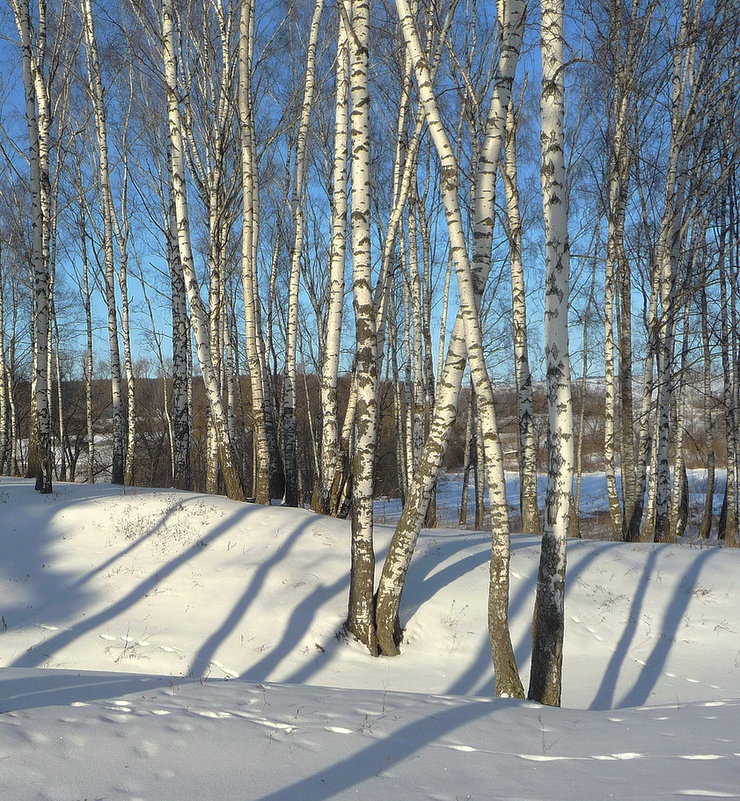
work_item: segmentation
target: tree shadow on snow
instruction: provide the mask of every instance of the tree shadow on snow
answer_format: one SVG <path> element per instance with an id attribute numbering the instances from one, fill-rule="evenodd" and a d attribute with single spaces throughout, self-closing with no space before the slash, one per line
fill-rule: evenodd
<path id="1" fill-rule="evenodd" d="M 48 669 L 23 669 L 7 668 L 0 671 L 0 713 L 53 706 L 64 706 L 120 697 L 124 695 L 173 686 L 179 680 L 168 676 L 161 676 Z"/>
<path id="2" fill-rule="evenodd" d="M 672 599 L 666 609 L 651 651 L 633 687 L 623 695 L 614 708 L 641 706 L 647 702 L 662 673 L 696 586 L 700 573 L 708 560 L 722 554 L 721 548 L 702 549 L 687 567 L 675 588 Z M 639 615 L 640 607 L 645 595 L 654 561 L 652 557 L 665 549 L 677 546 L 657 546 L 651 555 L 652 561 L 647 565 L 642 577 L 638 593 L 634 600 L 629 622 L 618 644 L 604 680 L 594 701 L 594 709 L 603 698 L 612 697 L 620 667 L 627 658 Z"/>
<path id="3" fill-rule="evenodd" d="M 246 589 L 217 630 L 212 633 L 199 649 L 192 661 L 189 672 L 196 677 L 207 676 L 210 671 L 211 662 L 219 647 L 233 631 L 263 587 L 272 568 L 285 559 L 291 549 L 312 523 L 321 519 L 318 515 L 307 514 L 305 519 L 295 527 L 271 557 L 261 562 L 255 571 Z M 269 657 L 274 657 L 277 663 L 280 659 L 278 652 L 281 648 L 271 650 Z M 297 642 L 306 629 L 295 631 Z M 248 671 L 240 678 L 252 678 L 252 672 Z M 291 648 L 285 646 L 281 649 L 287 653 Z M 259 680 L 267 677 L 268 670 Z M 318 602 L 313 610 L 314 614 L 318 606 Z M 307 620 L 302 625 L 307 625 L 309 621 Z"/>
<path id="4" fill-rule="evenodd" d="M 56 653 L 85 634 L 121 614 L 132 607 L 173 573 L 197 555 L 203 546 L 209 545 L 254 511 L 257 507 L 245 505 L 227 517 L 201 538 L 197 546 L 190 545 L 143 580 L 121 598 L 98 612 L 77 622 L 68 628 L 60 631 L 27 651 L 10 663 L 14 667 L 38 667 L 48 660 Z M 75 581 L 63 583 L 57 592 L 65 592 L 69 585 L 75 586 Z M 149 536 L 163 524 L 163 518 L 157 524 L 144 537 Z"/>
<path id="5" fill-rule="evenodd" d="M 484 700 L 462 703 L 416 720 L 374 742 L 356 753 L 286 787 L 264 796 L 258 801 L 324 801 L 347 792 L 369 779 L 383 774 L 431 744 L 440 740 L 461 726 L 487 716 L 491 716 L 506 707 L 514 706 L 522 702 L 497 700 Z"/>

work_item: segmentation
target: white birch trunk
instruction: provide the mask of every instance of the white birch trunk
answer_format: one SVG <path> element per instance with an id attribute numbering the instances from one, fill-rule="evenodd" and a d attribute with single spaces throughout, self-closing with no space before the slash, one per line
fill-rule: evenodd
<path id="1" fill-rule="evenodd" d="M 167 254 L 170 282 L 170 291 L 172 346 L 172 409 L 170 414 L 172 433 L 172 481 L 175 488 L 186 490 L 192 489 L 192 479 L 190 462 L 191 420 L 189 397 L 190 375 L 188 354 L 190 335 L 190 327 L 187 311 L 186 287 L 180 260 L 177 239 L 177 228 L 174 198 L 171 193 L 169 206 L 164 224 L 167 235 Z"/>
<path id="2" fill-rule="evenodd" d="M 373 494 L 377 431 L 377 331 L 372 289 L 370 226 L 370 100 L 368 84 L 369 2 L 365 0 L 351 0 L 352 15 L 350 37 L 350 93 L 352 104 L 350 129 L 352 194 L 351 200 L 353 274 L 353 299 L 355 314 L 356 345 L 355 378 L 357 390 L 352 467 L 352 529 L 349 604 L 347 629 L 376 656 L 378 652 L 374 615 L 374 585 L 375 557 L 373 539 Z"/>
<path id="3" fill-rule="evenodd" d="M 179 255 L 190 303 L 192 326 L 209 408 L 217 433 L 221 467 L 227 496 L 235 500 L 244 500 L 244 491 L 233 446 L 228 436 L 225 410 L 213 364 L 209 338 L 208 322 L 200 295 L 198 280 L 196 276 L 191 245 L 185 173 L 185 156 L 178 96 L 177 67 L 175 45 L 174 14 L 172 0 L 162 0 L 162 53 L 167 94 L 169 138 L 171 151 L 171 184 L 176 216 Z"/>
<path id="4" fill-rule="evenodd" d="M 703 539 L 707 539 L 711 536 L 713 517 L 713 505 L 715 485 L 716 459 L 714 444 L 714 416 L 712 412 L 712 360 L 709 331 L 709 319 L 706 282 L 707 274 L 706 269 L 701 284 L 701 313 L 703 369 L 703 394 L 702 409 L 707 451 L 706 455 L 707 475 L 704 507 L 698 536 Z"/>
<path id="5" fill-rule="evenodd" d="M 503 174 L 507 205 L 510 263 L 512 290 L 512 307 L 515 371 L 518 413 L 518 428 L 521 531 L 526 534 L 541 534 L 541 527 L 538 510 L 537 487 L 536 449 L 533 414 L 532 379 L 529 366 L 525 280 L 522 251 L 522 232 L 519 202 L 516 141 L 517 119 L 512 100 L 507 111 L 505 158 Z"/>
<path id="6" fill-rule="evenodd" d="M 332 489 L 337 485 L 337 475 L 340 465 L 339 432 L 339 415 L 337 393 L 345 283 L 345 264 L 347 217 L 347 182 L 349 83 L 349 46 L 346 26 L 340 15 L 338 23 L 338 36 L 336 66 L 336 92 L 332 173 L 331 234 L 329 262 L 328 299 L 323 356 L 321 366 L 320 386 L 322 417 L 321 452 L 321 489 L 320 508 L 325 514 L 335 509 L 336 498 L 332 499 Z"/>
<path id="7" fill-rule="evenodd" d="M 242 186 L 242 233 L 241 272 L 245 314 L 245 338 L 247 362 L 250 381 L 255 461 L 253 491 L 255 503 L 270 504 L 271 455 L 266 423 L 264 377 L 264 367 L 260 352 L 258 328 L 257 247 L 259 224 L 258 176 L 252 93 L 252 72 L 254 25 L 254 0 L 242 0 L 240 11 L 238 75 L 238 90 L 241 154 Z"/>
<path id="8" fill-rule="evenodd" d="M 450 339 L 445 366 L 439 378 L 429 433 L 412 486 L 385 561 L 378 589 L 376 617 L 378 634 L 383 654 L 397 654 L 400 631 L 398 614 L 405 578 L 422 523 L 424 519 L 444 453 L 452 423 L 457 413 L 457 400 L 466 363 L 465 325 L 459 315 Z M 506 5 L 507 13 L 502 33 L 503 48 L 499 64 L 499 76 L 491 103 L 487 126 L 487 170 L 480 170 L 478 197 L 484 197 L 477 214 L 481 226 L 476 233 L 476 255 L 473 262 L 477 267 L 476 303 L 490 268 L 490 234 L 486 237 L 486 227 L 493 224 L 493 179 L 504 133 L 506 110 L 510 101 L 511 89 L 520 47 L 524 16 L 524 4 L 514 0 Z M 410 35 L 414 35 L 413 20 L 405 3 L 400 8 L 407 16 L 407 27 Z M 506 564 L 509 548 L 505 548 L 497 565 L 507 575 Z M 462 251 L 452 253 L 457 268 L 458 256 L 467 256 L 464 246 Z M 516 692 L 516 679 L 512 683 L 512 692 Z M 502 591 L 504 582 L 498 582 L 498 588 Z"/>
<path id="9" fill-rule="evenodd" d="M 5 331 L 4 308 L 4 282 L 3 259 L 3 243 L 0 241 L 0 475 L 9 474 L 10 470 L 10 454 L 9 445 L 10 435 L 8 415 L 8 404 L 7 400 L 9 384 L 5 356 Z"/>
<path id="10" fill-rule="evenodd" d="M 563 0 L 541 0 L 542 93 L 540 102 L 542 163 L 541 171 L 546 248 L 545 349 L 547 363 L 548 419 L 548 481 L 545 510 L 545 520 L 535 602 L 529 699 L 558 707 L 561 695 L 566 565 L 566 548 L 573 476 L 573 440 L 568 331 L 569 266 L 568 220 L 564 150 L 564 121 Z"/>
<path id="11" fill-rule="evenodd" d="M 283 457 L 285 476 L 285 503 L 289 506 L 298 506 L 297 443 L 295 408 L 296 404 L 296 369 L 301 258 L 303 251 L 304 227 L 304 211 L 303 206 L 307 169 L 307 148 L 308 130 L 313 103 L 315 84 L 317 42 L 324 0 L 316 0 L 310 29 L 301 115 L 296 142 L 295 169 L 291 202 L 293 218 L 294 236 L 291 252 L 291 261 L 288 296 L 288 323 L 286 353 L 286 367 L 283 385 Z"/>
<path id="12" fill-rule="evenodd" d="M 113 205 L 111 189 L 107 134 L 107 123 L 103 89 L 95 34 L 91 0 L 82 0 L 82 19 L 86 50 L 88 74 L 88 87 L 94 113 L 98 149 L 99 175 L 103 224 L 104 279 L 111 378 L 112 416 L 113 414 L 112 483 L 124 484 L 125 455 L 123 403 L 115 283 Z"/>
<path id="13" fill-rule="evenodd" d="M 491 180 L 480 182 L 476 213 L 476 242 L 488 241 L 487 254 L 476 248 L 473 265 L 469 260 L 458 194 L 458 164 L 440 116 L 429 70 L 416 29 L 414 16 L 406 0 L 397 0 L 397 7 L 406 45 L 410 51 L 422 103 L 432 139 L 440 161 L 442 197 L 458 283 L 460 309 L 465 331 L 465 339 L 481 422 L 491 510 L 493 543 L 488 611 L 489 631 L 496 677 L 495 693 L 499 696 L 522 697 L 523 693 L 508 629 L 509 551 L 509 528 L 501 445 L 497 428 L 492 387 L 485 363 L 475 280 L 490 262 L 490 248 L 493 220 L 492 210 L 496 167 L 505 132 L 506 110 L 510 101 L 513 73 L 497 85 L 500 95 L 498 104 L 492 103 L 493 114 L 487 124 L 488 133 L 479 165 L 479 175 L 492 175 Z M 501 20 L 503 26 L 517 29 L 521 20 L 521 8 L 513 2 L 509 11 L 513 16 Z M 519 14 L 513 14 L 515 5 Z"/>
<path id="14" fill-rule="evenodd" d="M 49 120 L 42 69 L 42 57 L 34 58 L 28 0 L 18 0 L 12 4 L 21 43 L 22 74 L 25 94 L 25 108 L 29 145 L 31 203 L 33 219 L 32 262 L 32 281 L 34 297 L 33 329 L 34 357 L 32 412 L 32 439 L 37 458 L 36 473 L 36 488 L 43 493 L 52 492 L 51 415 L 49 400 L 48 345 L 50 326 L 51 285 L 48 255 L 49 215 L 48 182 L 48 136 Z"/>

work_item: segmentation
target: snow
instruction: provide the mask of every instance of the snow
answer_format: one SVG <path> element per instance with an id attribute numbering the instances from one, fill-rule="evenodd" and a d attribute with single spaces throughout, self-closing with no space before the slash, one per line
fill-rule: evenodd
<path id="1" fill-rule="evenodd" d="M 304 511 L 242 504 L 203 494 L 59 483 L 50 496 L 40 496 L 26 480 L 1 479 L 0 492 L 0 797 L 10 799 L 163 801 L 373 799 L 596 801 L 600 799 L 740 798 L 740 640 L 738 628 L 740 552 L 714 547 L 623 544 L 585 540 L 569 542 L 563 709 L 491 698 L 492 678 L 485 626 L 489 535 L 440 528 L 422 532 L 403 600 L 402 617 L 407 626 L 401 657 L 375 659 L 339 633 L 346 609 L 349 525 Z M 512 545 L 511 631 L 525 686 L 538 549 L 536 538 L 515 536 Z M 381 558 L 393 528 L 378 526 Z"/>

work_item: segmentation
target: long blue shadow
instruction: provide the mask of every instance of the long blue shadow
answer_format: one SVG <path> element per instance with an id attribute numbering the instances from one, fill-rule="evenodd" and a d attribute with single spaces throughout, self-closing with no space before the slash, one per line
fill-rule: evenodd
<path id="1" fill-rule="evenodd" d="M 177 502 L 166 508 L 160 520 L 144 534 L 137 538 L 130 544 L 113 555 L 103 563 L 96 566 L 74 582 L 70 587 L 81 587 L 96 575 L 109 568 L 118 561 L 134 552 L 138 547 L 149 539 L 165 526 L 174 513 L 182 508 L 184 503 L 190 503 L 196 500 L 209 497 L 205 495 L 188 495 Z"/>
<path id="2" fill-rule="evenodd" d="M 666 610 L 655 645 L 632 689 L 627 692 L 615 708 L 641 706 L 647 701 L 662 672 L 689 603 L 697 581 L 706 561 L 712 557 L 722 553 L 722 548 L 701 550 L 684 573 L 676 588 L 671 602 Z"/>
<path id="3" fill-rule="evenodd" d="M 490 646 L 486 639 L 482 644 L 475 659 L 464 672 L 445 690 L 446 694 L 483 696 L 492 694 L 494 679 Z M 526 581 L 520 582 L 510 602 L 509 610 L 510 620 L 523 613 L 524 603 L 532 599 L 536 583 L 536 571 L 532 571 Z M 572 588 L 572 582 L 604 551 L 603 546 L 591 550 L 575 559 L 569 557 L 566 584 L 566 604 L 568 594 Z M 517 663 L 521 669 L 528 661 L 531 656 L 530 628 L 526 627 L 525 633 L 515 649 Z M 619 543 L 611 543 L 609 547 L 618 547 Z"/>
<path id="4" fill-rule="evenodd" d="M 605 554 L 607 550 L 623 547 L 624 543 L 619 542 L 599 543 L 594 542 L 592 548 L 574 565 L 569 552 L 566 577 L 565 598 L 566 615 L 568 596 L 572 590 L 574 581 L 582 574 L 593 561 Z M 529 627 L 514 651 L 519 665 L 529 662 L 531 658 L 531 630 Z M 569 551 L 574 547 L 582 547 L 581 543 L 585 544 L 593 541 L 583 540 L 569 540 Z M 536 572 L 534 578 L 536 584 Z"/>
<path id="5" fill-rule="evenodd" d="M 482 700 L 470 702 L 441 711 L 408 724 L 366 747 L 357 753 L 288 786 L 263 797 L 258 801 L 323 801 L 347 792 L 364 781 L 383 774 L 433 742 L 437 741 L 461 726 L 483 717 L 494 715 L 499 710 L 522 702 Z"/>
<path id="6" fill-rule="evenodd" d="M 261 563 L 254 573 L 250 582 L 245 591 L 217 630 L 213 632 L 196 653 L 190 666 L 190 673 L 197 677 L 207 676 L 210 670 L 211 661 L 219 647 L 228 635 L 232 632 L 262 588 L 271 569 L 285 558 L 297 540 L 305 531 L 309 525 L 317 520 L 318 516 L 308 515 L 290 534 L 270 558 Z"/>
<path id="7" fill-rule="evenodd" d="M 655 547 L 651 552 L 645 565 L 639 585 L 632 601 L 629 617 L 626 625 L 610 659 L 599 687 L 590 708 L 595 709 L 609 709 L 613 706 L 618 677 L 636 633 L 647 589 L 658 557 L 659 548 Z"/>
<path id="8" fill-rule="evenodd" d="M 0 714 L 19 710 L 40 708 L 48 706 L 67 706 L 76 703 L 116 698 L 127 694 L 168 687 L 180 680 L 167 676 L 160 676 L 46 669 L 31 669 L 27 672 L 22 669 L 0 669 Z"/>
<path id="9" fill-rule="evenodd" d="M 191 547 L 176 556 L 139 584 L 119 600 L 92 616 L 80 621 L 68 629 L 58 633 L 38 645 L 11 663 L 12 667 L 32 667 L 39 666 L 57 652 L 81 636 L 127 610 L 170 575 L 200 552 L 200 548 Z M 210 544 L 228 531 L 231 527 L 254 511 L 257 507 L 245 505 L 232 515 L 226 518 L 200 541 L 205 545 Z"/>

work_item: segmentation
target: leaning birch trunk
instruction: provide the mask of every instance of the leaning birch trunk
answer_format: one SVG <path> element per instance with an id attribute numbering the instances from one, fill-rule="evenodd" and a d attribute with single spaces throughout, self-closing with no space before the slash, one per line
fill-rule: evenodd
<path id="1" fill-rule="evenodd" d="M 47 238 L 49 225 L 48 214 L 48 198 L 44 199 L 44 186 L 48 181 L 48 144 L 44 140 L 48 125 L 48 116 L 44 124 L 39 118 L 48 111 L 40 108 L 37 115 L 37 102 L 41 102 L 38 89 L 43 89 L 43 77 L 38 73 L 42 66 L 34 63 L 31 35 L 31 24 L 28 0 L 19 0 L 13 3 L 13 11 L 21 42 L 22 75 L 25 94 L 25 109 L 29 143 L 29 156 L 31 203 L 33 220 L 32 269 L 34 300 L 33 322 L 34 352 L 34 363 L 32 411 L 32 437 L 38 460 L 36 476 L 36 489 L 43 493 L 50 493 L 52 488 L 51 425 L 48 389 L 48 343 L 50 326 L 49 321 L 51 284 L 49 271 Z"/>
<path id="2" fill-rule="evenodd" d="M 397 654 L 400 638 L 399 607 L 405 579 L 446 447 L 448 436 L 457 413 L 457 401 L 466 364 L 466 347 L 462 317 L 458 315 L 449 343 L 445 365 L 438 381 L 430 429 L 405 506 L 393 537 L 383 568 L 377 594 L 376 623 L 383 653 L 390 655 Z M 490 227 L 493 219 L 493 179 L 504 132 L 499 126 L 508 106 L 522 35 L 524 3 L 514 0 L 507 5 L 508 21 L 502 31 L 503 48 L 499 62 L 498 80 L 492 98 L 487 129 L 488 170 L 481 172 L 478 179 L 478 196 L 486 196 L 488 203 L 480 206 L 491 211 L 482 215 Z M 477 269 L 476 303 L 479 297 L 490 269 L 490 237 L 481 229 L 476 242 L 476 251 L 480 250 L 480 259 L 473 262 Z M 413 18 L 408 22 L 413 27 Z"/>
<path id="3" fill-rule="evenodd" d="M 521 532 L 525 534 L 541 534 L 537 498 L 536 447 L 534 430 L 532 377 L 529 366 L 526 306 L 526 293 L 522 253 L 522 231 L 520 211 L 516 152 L 517 117 L 512 100 L 507 111 L 505 159 L 503 172 L 507 204 L 511 281 L 512 285 L 512 310 L 518 422 L 518 460 L 520 483 L 520 498 Z"/>
<path id="4" fill-rule="evenodd" d="M 299 306 L 300 271 L 304 234 L 304 212 L 303 205 L 307 168 L 307 148 L 308 130 L 313 103 L 315 81 L 316 53 L 321 14 L 323 10 L 324 0 L 316 0 L 311 24 L 306 63 L 305 81 L 300 122 L 296 141 L 295 170 L 291 202 L 293 218 L 294 236 L 291 252 L 291 261 L 288 296 L 288 323 L 286 353 L 286 367 L 283 385 L 283 458 L 285 477 L 285 503 L 289 506 L 297 506 L 299 502 L 298 493 L 297 459 L 296 404 L 296 366 Z"/>
<path id="5" fill-rule="evenodd" d="M 107 122 L 97 45 L 95 34 L 91 0 L 82 0 L 83 27 L 87 58 L 89 92 L 93 107 L 98 149 L 100 190 L 103 223 L 104 279 L 110 363 L 113 424 L 112 468 L 111 477 L 112 483 L 124 484 L 124 461 L 125 455 L 123 405 L 115 282 L 113 212 L 107 136 Z"/>
<path id="6" fill-rule="evenodd" d="M 406 0 L 397 0 L 396 4 L 406 45 L 411 53 L 421 100 L 440 164 L 442 197 L 458 283 L 458 292 L 472 379 L 475 388 L 481 424 L 491 510 L 492 546 L 488 608 L 489 637 L 494 661 L 496 695 L 500 697 L 523 697 L 523 690 L 519 676 L 508 627 L 509 565 L 510 555 L 508 509 L 506 500 L 502 449 L 497 427 L 491 382 L 485 364 L 474 271 L 468 256 L 458 192 L 459 167 L 441 118 L 432 86 L 431 77 L 416 29 L 414 17 Z M 479 168 L 482 173 L 490 172 L 493 176 L 484 193 L 478 195 L 476 238 L 490 241 L 492 218 L 484 218 L 480 212 L 491 204 L 497 163 L 505 130 L 506 111 L 510 100 L 511 85 L 511 80 L 497 87 L 506 97 L 487 126 L 493 135 L 490 149 L 484 149 Z M 519 20 L 504 17 L 501 21 L 504 27 L 518 24 Z"/>
<path id="7" fill-rule="evenodd" d="M 254 21 L 254 0 L 242 0 L 240 14 L 238 70 L 238 93 L 241 142 L 242 196 L 242 284 L 245 314 L 245 342 L 251 393 L 255 462 L 253 493 L 255 503 L 270 504 L 271 457 L 266 423 L 264 381 L 264 370 L 258 339 L 258 314 L 256 244 L 258 235 L 258 187 L 252 90 L 251 82 Z"/>
<path id="8" fill-rule="evenodd" d="M 322 416 L 320 510 L 326 514 L 330 513 L 332 489 L 340 463 L 339 432 L 339 417 L 337 393 L 345 283 L 345 262 L 347 227 L 347 183 L 349 83 L 348 42 L 346 25 L 340 16 L 338 23 L 338 37 L 336 67 L 336 89 L 333 162 L 332 171 L 331 232 L 329 263 L 328 298 L 323 355 L 320 378 L 320 389 Z"/>
<path id="9" fill-rule="evenodd" d="M 377 431 L 377 337 L 371 280 L 370 215 L 370 131 L 368 77 L 369 5 L 368 0 L 352 0 L 350 47 L 351 140 L 353 295 L 356 335 L 356 351 L 355 374 L 357 401 L 355 416 L 355 437 L 352 470 L 351 569 L 347 629 L 375 655 L 379 652 L 375 630 L 373 589 L 374 585 L 375 557 L 373 539 L 373 492 Z"/>
<path id="10" fill-rule="evenodd" d="M 544 704 L 559 706 L 561 697 L 566 565 L 566 547 L 573 472 L 573 439 L 568 332 L 569 260 L 568 224 L 564 149 L 563 0 L 542 0 L 541 47 L 542 58 L 541 133 L 542 166 L 541 171 L 546 248 L 545 350 L 547 363 L 548 419 L 548 481 L 545 511 L 545 522 L 538 575 L 533 626 L 529 698 Z"/>
<path id="11" fill-rule="evenodd" d="M 214 373 L 209 341 L 208 321 L 199 292 L 192 252 L 188 212 L 185 173 L 185 155 L 178 97 L 177 70 L 175 43 L 174 13 L 172 0 L 162 0 L 162 52 L 167 94 L 171 179 L 171 189 L 174 201 L 180 260 L 189 297 L 193 331 L 210 414 L 214 422 L 217 433 L 221 467 L 227 496 L 235 500 L 244 500 L 245 496 L 236 456 L 226 427 L 226 415 L 218 384 L 218 376 Z"/>

